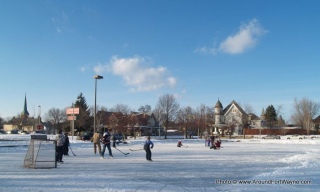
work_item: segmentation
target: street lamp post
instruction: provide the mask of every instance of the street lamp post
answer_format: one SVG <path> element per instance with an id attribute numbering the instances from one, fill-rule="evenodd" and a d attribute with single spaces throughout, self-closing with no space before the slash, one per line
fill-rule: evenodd
<path id="1" fill-rule="evenodd" d="M 40 126 L 41 119 L 40 121 L 41 113 L 41 107 L 42 106 L 38 105 L 39 111 L 38 109 L 39 115 L 38 114 L 39 117 L 38 122 Z"/>
<path id="2" fill-rule="evenodd" d="M 74 103 L 72 103 L 72 139 L 73 141 L 74 133 L 74 116 L 75 118 L 74 113 Z"/>
<path id="3" fill-rule="evenodd" d="M 161 126 L 159 121 L 159 141 L 161 138 Z"/>
<path id="4" fill-rule="evenodd" d="M 38 114 L 39 112 L 38 117 L 38 124 L 37 128 L 39 128 L 40 130 L 41 126 L 40 128 L 41 122 L 41 107 L 42 106 L 38 105 Z"/>
<path id="5" fill-rule="evenodd" d="M 95 97 L 94 112 L 94 134 L 96 131 L 96 101 L 97 87 L 97 80 L 99 79 L 103 79 L 103 76 L 96 75 L 94 76 L 95 82 Z"/>

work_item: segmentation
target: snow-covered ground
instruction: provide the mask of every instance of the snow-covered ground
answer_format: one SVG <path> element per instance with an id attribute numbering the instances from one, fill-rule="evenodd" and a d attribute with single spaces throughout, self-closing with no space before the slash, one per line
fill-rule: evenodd
<path id="1" fill-rule="evenodd" d="M 152 150 L 152 156 L 153 162 L 145 161 L 145 151 L 132 151 L 128 149 L 141 149 L 144 139 L 130 140 L 128 144 L 120 144 L 117 148 L 128 155 L 124 155 L 113 148 L 114 158 L 101 159 L 93 154 L 93 146 L 91 142 L 71 140 L 71 146 L 76 156 L 71 155 L 64 157 L 64 163 L 55 168 L 49 169 L 32 169 L 23 167 L 23 162 L 28 148 L 30 135 L 0 135 L 0 191 L 13 192 L 30 191 L 34 192 L 41 191 L 67 192 L 92 191 L 163 191 L 247 191 L 320 191 L 320 139 L 288 140 L 237 139 L 223 140 L 221 150 L 213 150 L 205 146 L 205 141 L 200 139 L 186 140 L 181 140 L 186 147 L 176 148 L 177 139 L 165 140 L 159 140 L 153 139 L 155 146 Z"/>

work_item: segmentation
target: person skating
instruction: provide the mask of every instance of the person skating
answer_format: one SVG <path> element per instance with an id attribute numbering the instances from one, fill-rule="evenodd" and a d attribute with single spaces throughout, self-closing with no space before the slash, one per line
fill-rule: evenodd
<path id="1" fill-rule="evenodd" d="M 208 136 L 207 141 L 207 146 L 210 147 L 210 138 Z"/>
<path id="2" fill-rule="evenodd" d="M 108 129 L 104 134 L 102 140 L 103 146 L 101 154 L 101 157 L 103 160 L 106 148 L 108 148 L 109 155 L 112 159 L 113 157 L 110 144 L 111 144 L 110 137 L 111 139 L 111 136 L 109 132 L 108 133 Z"/>
<path id="3" fill-rule="evenodd" d="M 215 143 L 216 147 L 216 149 L 220 149 L 221 145 L 221 141 L 220 137 L 218 137 Z"/>
<path id="4" fill-rule="evenodd" d="M 113 148 L 116 148 L 116 138 L 114 134 L 112 137 L 113 142 L 112 146 L 113 144 Z"/>
<path id="5" fill-rule="evenodd" d="M 102 140 L 102 136 L 100 132 L 101 131 L 96 131 L 98 132 L 94 133 L 93 138 L 92 136 L 91 142 L 93 142 L 94 146 L 94 152 L 96 155 L 97 151 L 97 147 L 98 149 L 99 155 L 101 155 L 101 146 L 100 141 Z"/>
<path id="6" fill-rule="evenodd" d="M 210 149 L 215 148 L 215 144 L 214 139 L 215 141 L 215 136 L 211 136 L 210 138 L 210 142 L 211 144 Z"/>
<path id="7" fill-rule="evenodd" d="M 56 136 L 56 161 L 62 163 L 63 163 L 62 159 L 63 155 L 64 140 L 65 140 L 63 133 L 62 135 L 62 130 L 59 130 L 57 135 Z"/>
<path id="8" fill-rule="evenodd" d="M 180 139 L 177 144 L 177 148 L 178 147 L 184 146 L 182 144 L 182 141 Z"/>
<path id="9" fill-rule="evenodd" d="M 65 137 L 64 135 L 65 139 L 64 146 L 64 151 L 63 149 L 64 153 L 62 153 L 66 156 L 69 156 L 68 151 L 69 153 L 69 147 L 70 143 L 69 140 L 68 133 L 65 133 Z"/>
<path id="10" fill-rule="evenodd" d="M 151 156 L 152 156 L 151 149 L 152 149 L 154 145 L 152 141 L 150 140 L 150 136 L 148 136 L 147 139 L 144 144 L 144 149 L 146 152 L 146 158 L 148 161 L 152 161 Z"/>

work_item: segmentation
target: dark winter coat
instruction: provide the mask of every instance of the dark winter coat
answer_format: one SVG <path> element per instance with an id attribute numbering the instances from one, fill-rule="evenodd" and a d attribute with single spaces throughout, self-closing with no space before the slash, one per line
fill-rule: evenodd
<path id="1" fill-rule="evenodd" d="M 110 144 L 110 142 L 111 136 L 109 132 L 105 132 L 102 139 L 102 143 L 105 144 Z"/>
<path id="2" fill-rule="evenodd" d="M 69 141 L 69 137 L 67 136 L 65 136 L 65 139 L 64 146 L 67 146 L 68 147 L 70 143 Z"/>

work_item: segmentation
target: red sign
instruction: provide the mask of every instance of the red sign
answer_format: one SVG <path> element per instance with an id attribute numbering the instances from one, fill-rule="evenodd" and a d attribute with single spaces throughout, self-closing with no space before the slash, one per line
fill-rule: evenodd
<path id="1" fill-rule="evenodd" d="M 73 121 L 71 120 L 76 120 L 76 116 L 69 116 L 68 115 L 67 120 Z"/>
<path id="2" fill-rule="evenodd" d="M 79 114 L 79 108 L 67 108 L 66 110 L 66 114 L 69 115 L 75 114 Z"/>

